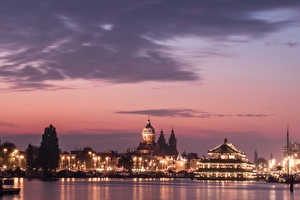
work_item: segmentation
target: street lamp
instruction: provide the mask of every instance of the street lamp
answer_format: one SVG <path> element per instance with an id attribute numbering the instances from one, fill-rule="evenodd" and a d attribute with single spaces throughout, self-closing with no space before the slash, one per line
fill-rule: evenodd
<path id="1" fill-rule="evenodd" d="M 21 170 L 22 168 L 23 164 L 22 166 L 24 157 L 25 156 L 21 155 L 19 156 L 20 160 L 20 166 Z"/>
<path id="2" fill-rule="evenodd" d="M 110 158 L 106 157 L 105 160 L 106 158 L 106 169 L 108 172 L 108 159 Z"/>
<path id="3" fill-rule="evenodd" d="M 67 157 L 67 163 L 68 161 L 67 165 L 68 163 L 68 169 L 70 169 L 70 156 Z"/>
<path id="4" fill-rule="evenodd" d="M 65 168 L 65 164 L 64 163 L 65 158 L 66 157 L 62 156 L 61 167 L 61 169 L 64 169 Z"/>
<path id="5" fill-rule="evenodd" d="M 93 163 L 94 169 L 95 171 L 97 160 L 97 158 L 95 157 L 93 157 Z"/>
<path id="6" fill-rule="evenodd" d="M 75 170 L 76 166 L 75 156 L 70 157 L 72 158 L 71 162 L 71 166 L 73 170 L 74 168 Z"/>
<path id="7" fill-rule="evenodd" d="M 97 158 L 97 167 L 100 168 L 100 161 L 101 157 L 99 155 Z"/>
<path id="8" fill-rule="evenodd" d="M 3 150 L 4 156 L 8 150 L 9 149 L 5 148 Z"/>
<path id="9" fill-rule="evenodd" d="M 19 158 L 18 151 L 16 148 L 13 152 L 14 165 L 14 169 L 16 166 L 17 168 L 19 164 L 18 161 L 19 163 Z"/>

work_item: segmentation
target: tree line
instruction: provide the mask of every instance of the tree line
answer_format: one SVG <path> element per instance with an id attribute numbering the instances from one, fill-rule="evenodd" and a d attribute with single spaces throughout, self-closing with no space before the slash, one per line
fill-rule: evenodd
<path id="1" fill-rule="evenodd" d="M 59 147 L 59 142 L 56 129 L 51 123 L 49 126 L 44 129 L 44 133 L 42 135 L 42 140 L 39 146 L 35 146 L 30 143 L 25 151 L 26 170 L 31 171 L 42 170 L 45 176 L 49 175 L 54 173 L 59 166 L 60 162 L 60 157 L 61 153 L 65 153 Z M 12 153 L 17 150 L 17 146 L 13 143 L 9 142 L 5 142 L 0 145 L 0 149 L 3 155 L 0 158 L 0 166 L 6 166 L 7 169 L 10 170 L 14 168 L 14 163 L 10 161 Z M 93 167 L 93 162 L 91 154 L 96 152 L 90 147 L 85 147 L 81 150 L 80 150 L 76 156 L 76 160 L 82 163 L 84 162 L 88 168 Z M 131 156 L 122 155 L 118 162 L 117 166 L 122 167 L 129 169 L 132 169 L 133 164 Z M 20 170 L 20 166 L 16 166 L 17 170 Z"/>

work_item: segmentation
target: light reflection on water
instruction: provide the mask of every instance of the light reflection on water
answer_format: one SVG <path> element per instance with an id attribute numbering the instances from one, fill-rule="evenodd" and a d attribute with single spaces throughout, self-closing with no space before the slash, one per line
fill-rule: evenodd
<path id="1" fill-rule="evenodd" d="M 266 200 L 287 200 L 300 199 L 300 184 L 294 186 L 294 193 L 290 193 L 288 185 L 275 183 L 255 182 L 213 181 L 199 181 L 187 179 L 120 179 L 98 178 L 81 179 L 69 178 L 65 178 L 52 182 L 46 182 L 35 179 L 31 180 L 20 178 L 15 180 L 15 186 L 20 187 L 21 189 L 20 195 L 4 196 L 3 199 L 24 200 L 70 200 L 79 199 L 96 200 L 103 199 L 107 200 L 116 199 L 130 199 L 135 200 L 160 199 L 164 200 L 171 199 L 231 199 L 253 199 L 257 200 L 261 199 Z"/>

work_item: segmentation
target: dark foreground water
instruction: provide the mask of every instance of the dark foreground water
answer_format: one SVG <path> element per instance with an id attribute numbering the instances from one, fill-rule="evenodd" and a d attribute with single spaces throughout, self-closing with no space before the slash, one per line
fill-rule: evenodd
<path id="1" fill-rule="evenodd" d="M 117 200 L 121 199 L 128 200 L 144 200 L 151 199 L 155 200 L 162 199 L 180 200 L 187 199 L 192 200 L 201 199 L 205 200 L 209 199 L 224 200 L 245 199 L 256 200 L 279 200 L 300 199 L 300 185 L 294 185 L 294 193 L 290 193 L 288 185 L 276 183 L 255 182 L 211 181 L 201 181 L 186 179 L 115 179 L 101 178 L 79 179 L 64 178 L 53 182 L 46 182 L 38 180 L 31 180 L 20 178 L 22 179 L 15 179 L 15 186 L 21 187 L 21 191 L 20 195 L 6 196 L 1 199 L 27 200 L 72 200 L 76 199 L 91 200 L 110 200 L 112 199 Z"/>

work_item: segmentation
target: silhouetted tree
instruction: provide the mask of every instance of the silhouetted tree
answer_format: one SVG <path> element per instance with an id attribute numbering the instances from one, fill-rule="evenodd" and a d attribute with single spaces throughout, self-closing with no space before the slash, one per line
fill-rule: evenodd
<path id="1" fill-rule="evenodd" d="M 40 167 L 42 167 L 44 174 L 55 171 L 59 164 L 60 152 L 57 135 L 56 128 L 51 124 L 50 126 L 45 128 L 44 133 L 42 136 L 42 140 L 40 148 L 38 154 L 38 160 Z"/>
<path id="2" fill-rule="evenodd" d="M 14 143 L 6 141 L 0 145 L 1 155 L 2 155 L 0 161 L 0 165 L 5 166 L 9 169 L 13 168 L 13 167 L 15 163 L 16 162 L 12 161 L 13 156 L 13 152 L 17 149 L 17 147 Z"/>
<path id="3" fill-rule="evenodd" d="M 38 162 L 37 158 L 38 158 L 39 147 L 31 145 L 31 142 L 28 146 L 28 148 L 26 150 L 26 166 L 27 170 L 33 170 L 33 169 L 38 167 Z"/>
<path id="4" fill-rule="evenodd" d="M 87 168 L 89 169 L 89 168 L 93 167 L 93 157 L 92 157 L 94 152 L 92 148 L 90 147 L 84 147 L 81 152 L 77 155 L 77 160 L 81 162 L 81 163 L 85 163 Z"/>
<path id="5" fill-rule="evenodd" d="M 117 166 L 119 167 L 123 167 L 129 171 L 130 172 L 132 171 L 133 165 L 133 161 L 131 156 L 122 156 L 119 160 Z"/>
<path id="6" fill-rule="evenodd" d="M 6 149 L 9 151 L 13 151 L 13 150 L 17 149 L 17 147 L 14 143 L 10 142 L 6 142 L 8 141 L 4 142 L 5 143 L 1 144 L 1 148 L 0 146 L 1 150 Z"/>

